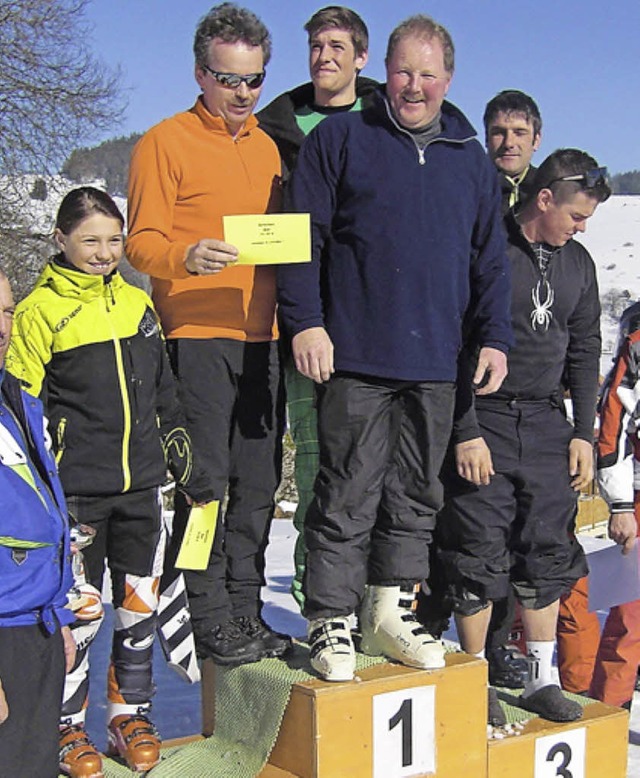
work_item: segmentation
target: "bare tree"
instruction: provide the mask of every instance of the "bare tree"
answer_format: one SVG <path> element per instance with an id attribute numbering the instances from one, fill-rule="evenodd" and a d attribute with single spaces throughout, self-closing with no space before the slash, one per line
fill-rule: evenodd
<path id="1" fill-rule="evenodd" d="M 98 137 L 106 129 L 117 129 L 118 117 L 123 109 L 119 72 L 110 70 L 93 55 L 91 44 L 93 31 L 85 16 L 86 0 L 0 0 L 0 248 L 5 266 L 13 281 L 22 287 L 27 256 L 35 261 L 36 272 L 42 265 L 41 253 L 45 240 L 34 232 L 28 206 L 30 198 L 25 196 L 23 175 L 30 174 L 45 177 L 55 174 L 74 148 Z M 18 297 L 27 290 L 17 288 Z"/>

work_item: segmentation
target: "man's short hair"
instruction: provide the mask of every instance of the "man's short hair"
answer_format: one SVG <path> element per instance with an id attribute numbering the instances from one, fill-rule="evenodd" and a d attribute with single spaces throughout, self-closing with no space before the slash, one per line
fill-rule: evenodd
<path id="1" fill-rule="evenodd" d="M 400 41 L 407 37 L 414 37 L 421 40 L 430 40 L 435 37 L 439 40 L 443 49 L 444 61 L 444 66 L 447 73 L 453 74 L 455 65 L 455 53 L 453 41 L 447 29 L 428 16 L 421 14 L 417 14 L 400 23 L 391 33 L 388 42 L 385 60 L 388 63 Z"/>
<path id="2" fill-rule="evenodd" d="M 600 203 L 606 201 L 611 194 L 611 190 L 604 176 L 597 176 L 595 181 L 591 186 L 586 179 L 578 180 L 561 180 L 572 175 L 578 177 L 599 169 L 597 161 L 585 152 L 577 149 L 570 148 L 556 150 L 546 158 L 537 170 L 532 190 L 533 198 L 543 189 L 550 189 L 553 193 L 556 202 L 561 203 L 571 199 L 577 192 L 582 191 Z"/>
<path id="3" fill-rule="evenodd" d="M 244 43 L 250 46 L 258 46 L 262 48 L 264 66 L 268 65 L 271 55 L 271 37 L 267 28 L 256 14 L 229 1 L 212 7 L 200 21 L 196 30 L 193 47 L 196 63 L 201 67 L 208 64 L 209 43 L 214 39 L 218 39 L 226 43 Z"/>
<path id="4" fill-rule="evenodd" d="M 484 113 L 483 120 L 485 132 L 487 132 L 490 124 L 499 113 L 523 115 L 528 123 L 532 123 L 534 138 L 540 134 L 542 129 L 542 121 L 539 109 L 535 102 L 530 96 L 523 92 L 518 90 L 504 90 L 499 93 L 487 103 Z"/>
<path id="5" fill-rule="evenodd" d="M 332 28 L 347 31 L 351 36 L 356 56 L 361 56 L 366 53 L 368 49 L 369 39 L 367 26 L 360 16 L 349 8 L 341 6 L 327 6 L 314 13 L 304 26 L 310 41 L 312 37 L 323 29 Z"/>

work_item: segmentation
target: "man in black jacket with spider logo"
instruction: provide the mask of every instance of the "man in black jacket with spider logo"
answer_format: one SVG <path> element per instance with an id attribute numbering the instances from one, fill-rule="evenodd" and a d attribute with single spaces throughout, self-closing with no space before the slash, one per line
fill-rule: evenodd
<path id="1" fill-rule="evenodd" d="M 551 154 L 538 169 L 532 193 L 521 209 L 506 216 L 512 279 L 512 324 L 517 344 L 509 356 L 509 374 L 497 393 L 475 398 L 470 390 L 459 398 L 455 431 L 457 479 L 448 490 L 449 497 L 440 521 L 443 556 L 454 591 L 454 607 L 461 645 L 466 652 L 483 657 L 492 601 L 505 597 L 511 585 L 521 604 L 530 674 L 520 701 L 523 707 L 553 721 L 571 721 L 581 717 L 582 706 L 564 697 L 551 675 L 559 599 L 587 570 L 584 553 L 572 534 L 577 508 L 577 492 L 593 478 L 592 444 L 600 349 L 600 309 L 594 263 L 586 250 L 572 238 L 610 194 L 605 172 L 592 157 L 576 149 L 562 149 Z M 489 690 L 489 719 L 492 724 L 506 723 L 494 689 Z M 563 389 L 569 389 L 573 405 L 573 425 L 564 417 Z"/>

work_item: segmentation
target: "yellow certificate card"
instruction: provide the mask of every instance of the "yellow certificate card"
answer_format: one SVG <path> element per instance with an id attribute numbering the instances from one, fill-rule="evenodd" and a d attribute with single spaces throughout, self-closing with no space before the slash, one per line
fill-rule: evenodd
<path id="1" fill-rule="evenodd" d="M 201 507 L 196 505 L 191 510 L 184 536 L 175 564 L 176 568 L 194 570 L 205 570 L 208 564 L 215 532 L 219 509 L 219 501 L 213 501 Z"/>
<path id="2" fill-rule="evenodd" d="M 238 264 L 254 265 L 300 263 L 311 262 L 310 214 L 263 214 L 261 215 L 236 215 L 223 217 L 224 237 L 226 242 L 237 247 L 239 251 Z"/>

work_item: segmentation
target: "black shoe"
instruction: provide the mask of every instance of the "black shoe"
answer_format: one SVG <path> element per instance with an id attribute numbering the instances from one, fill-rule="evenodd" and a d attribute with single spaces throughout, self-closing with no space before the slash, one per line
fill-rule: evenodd
<path id="1" fill-rule="evenodd" d="M 553 683 L 539 689 L 527 697 L 521 696 L 519 705 L 523 708 L 538 715 L 547 720 L 558 722 L 569 722 L 581 719 L 584 710 L 580 704 L 565 697 L 559 687 Z"/>
<path id="2" fill-rule="evenodd" d="M 433 593 L 426 594 L 421 587 L 416 596 L 416 607 L 415 616 L 419 623 L 435 638 L 440 639 L 443 633 L 449 629 L 450 623 L 451 609 L 446 598 L 439 592 L 437 596 Z"/>
<path id="3" fill-rule="evenodd" d="M 528 677 L 528 668 L 526 658 L 514 646 L 501 646 L 496 648 L 487 649 L 485 654 L 489 667 L 489 684 L 498 687 L 504 687 L 516 689 L 524 687 Z"/>
<path id="4" fill-rule="evenodd" d="M 292 641 L 290 636 L 279 633 L 273 630 L 258 616 L 242 616 L 235 617 L 232 621 L 244 635 L 254 641 L 259 641 L 262 647 L 262 656 L 271 658 L 280 657 L 289 651 L 292 647 Z"/>
<path id="5" fill-rule="evenodd" d="M 196 650 L 199 658 L 210 658 L 217 664 L 224 666 L 237 666 L 258 661 L 265 656 L 262 642 L 257 639 L 253 639 L 239 629 L 232 620 L 225 624 L 214 626 L 209 632 L 196 637 Z"/>
<path id="6" fill-rule="evenodd" d="M 488 689 L 488 716 L 487 720 L 489 725 L 498 727 L 502 727 L 506 725 L 507 721 L 505 713 L 500 704 L 496 689 L 490 686 Z"/>

